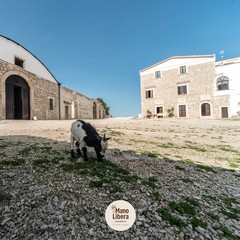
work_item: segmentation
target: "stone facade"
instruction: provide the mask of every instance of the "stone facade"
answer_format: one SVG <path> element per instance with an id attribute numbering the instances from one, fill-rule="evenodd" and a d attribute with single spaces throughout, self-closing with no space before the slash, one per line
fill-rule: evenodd
<path id="1" fill-rule="evenodd" d="M 59 110 L 57 106 L 59 101 L 58 96 L 58 85 L 54 83 L 40 77 L 32 73 L 27 71 L 22 68 L 6 62 L 1 60 L 0 61 L 0 115 L 0 119 L 6 119 L 6 81 L 10 76 L 15 75 L 19 76 L 24 79 L 30 88 L 30 120 L 34 115 L 39 119 L 59 119 Z M 57 99 L 54 103 L 54 111 L 49 111 L 49 98 Z"/>
<path id="2" fill-rule="evenodd" d="M 217 91 L 216 79 L 220 76 L 216 71 L 215 55 L 208 55 L 206 56 L 173 57 L 141 71 L 140 72 L 142 117 L 146 117 L 148 112 L 157 117 L 164 117 L 168 116 L 168 109 L 175 108 L 173 113 L 175 117 L 197 118 L 212 118 L 231 117 L 231 108 L 230 99 L 231 95 L 229 90 L 221 91 Z M 240 101 L 240 87 L 236 93 L 238 101 Z M 235 68 L 239 67 L 240 61 L 236 61 Z M 183 72 L 179 72 L 181 67 L 184 67 Z M 156 76 L 156 72 L 159 72 L 157 78 Z M 224 75 L 223 71 L 220 75 Z M 224 109 L 226 113 L 223 115 Z M 239 79 L 238 76 L 234 79 Z M 236 116 L 237 112 L 234 113 Z"/>
<path id="3" fill-rule="evenodd" d="M 7 38 L 0 36 L 0 120 L 7 119 L 36 119 L 40 120 L 89 118 L 104 118 L 106 115 L 105 111 L 101 103 L 94 99 L 85 96 L 80 93 L 67 88 L 63 86 L 57 81 L 46 67 L 33 55 L 19 44 Z M 22 58 L 18 58 L 20 54 Z M 18 54 L 16 58 L 16 53 Z"/>
<path id="4" fill-rule="evenodd" d="M 61 87 L 60 91 L 61 113 L 61 119 L 73 119 L 78 118 L 78 119 L 82 118 L 95 119 L 104 118 L 106 115 L 105 111 L 100 102 L 99 102 L 94 99 L 89 98 L 79 93 L 65 87 Z"/>

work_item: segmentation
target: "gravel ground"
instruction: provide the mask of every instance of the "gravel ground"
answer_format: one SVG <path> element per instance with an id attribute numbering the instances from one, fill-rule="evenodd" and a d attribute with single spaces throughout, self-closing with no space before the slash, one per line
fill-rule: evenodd
<path id="1" fill-rule="evenodd" d="M 70 149 L 69 130 L 73 120 L 49 121 L 0 121 L 0 239 L 135 239 L 240 239 L 240 121 L 235 120 L 194 120 L 160 119 L 143 120 L 130 118 L 115 118 L 100 120 L 89 120 L 101 134 L 106 133 L 111 137 L 105 163 L 97 165 L 94 161 L 95 155 L 91 148 L 89 155 L 93 157 L 87 164 L 80 158 L 74 159 L 70 158 Z M 130 202 L 136 210 L 137 217 L 133 226 L 128 230 L 121 232 L 110 229 L 106 223 L 104 215 L 108 205 L 113 201 L 122 199 Z"/>

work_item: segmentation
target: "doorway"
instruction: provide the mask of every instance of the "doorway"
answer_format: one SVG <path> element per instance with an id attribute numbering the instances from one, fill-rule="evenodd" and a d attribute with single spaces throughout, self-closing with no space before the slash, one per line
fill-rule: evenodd
<path id="1" fill-rule="evenodd" d="M 228 118 L 228 107 L 221 107 L 221 117 L 224 118 Z"/>
<path id="2" fill-rule="evenodd" d="M 22 88 L 17 86 L 14 86 L 14 119 L 22 119 Z"/>
<path id="3" fill-rule="evenodd" d="M 24 79 L 19 76 L 15 75 L 11 75 L 13 76 L 8 77 L 6 81 L 6 119 L 20 119 L 29 120 L 30 118 L 30 89 L 28 85 Z"/>
<path id="4" fill-rule="evenodd" d="M 65 106 L 65 119 L 69 119 L 69 107 L 67 106 Z"/>
<path id="5" fill-rule="evenodd" d="M 186 117 L 186 105 L 179 105 L 179 117 Z"/>
<path id="6" fill-rule="evenodd" d="M 210 104 L 208 103 L 203 103 L 201 106 L 201 116 L 210 116 L 211 115 L 211 111 Z"/>
<path id="7" fill-rule="evenodd" d="M 93 102 L 93 119 L 97 119 L 97 107 L 95 102 Z"/>

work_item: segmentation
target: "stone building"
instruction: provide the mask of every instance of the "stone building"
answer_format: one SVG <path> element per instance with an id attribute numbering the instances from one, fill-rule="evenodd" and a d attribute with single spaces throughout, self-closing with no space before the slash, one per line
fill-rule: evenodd
<path id="1" fill-rule="evenodd" d="M 197 56 L 175 56 L 153 65 L 140 71 L 142 117 L 150 116 L 161 117 L 167 117 L 172 112 L 175 117 L 184 118 L 228 118 L 240 115 L 240 57 L 216 62 L 215 55 L 199 55 Z"/>
<path id="2" fill-rule="evenodd" d="M 40 120 L 51 119 L 63 119 L 86 118 L 92 119 L 103 118 L 106 116 L 105 111 L 101 103 L 94 99 L 92 99 L 65 87 L 60 84 L 46 66 L 35 56 L 25 48 L 16 42 L 10 39 L 0 35 L 0 119 L 32 119 L 35 117 Z"/>

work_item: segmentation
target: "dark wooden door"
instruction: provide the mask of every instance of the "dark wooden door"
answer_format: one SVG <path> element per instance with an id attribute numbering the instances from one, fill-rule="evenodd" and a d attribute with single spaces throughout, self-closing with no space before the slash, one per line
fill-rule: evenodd
<path id="1" fill-rule="evenodd" d="M 186 117 L 186 106 L 184 105 L 179 105 L 179 117 Z"/>
<path id="2" fill-rule="evenodd" d="M 221 114 L 222 118 L 228 118 L 228 107 L 222 107 L 221 110 Z"/>
<path id="3" fill-rule="evenodd" d="M 22 100 L 22 88 L 18 86 L 14 86 L 14 97 L 13 95 L 14 99 L 14 119 L 22 119 L 22 109 L 23 111 L 22 105 L 23 101 Z"/>
<path id="4" fill-rule="evenodd" d="M 66 119 L 70 118 L 68 117 L 69 115 L 69 107 L 67 106 L 65 106 L 65 119 Z"/>
<path id="5" fill-rule="evenodd" d="M 96 119 L 97 117 L 97 107 L 95 101 L 93 104 L 93 119 Z"/>
<path id="6" fill-rule="evenodd" d="M 29 118 L 30 120 L 30 93 L 29 89 L 23 88 L 22 89 L 22 119 L 28 120 Z"/>
<path id="7" fill-rule="evenodd" d="M 6 119 L 14 119 L 14 85 L 10 84 L 11 83 L 6 83 Z"/>

